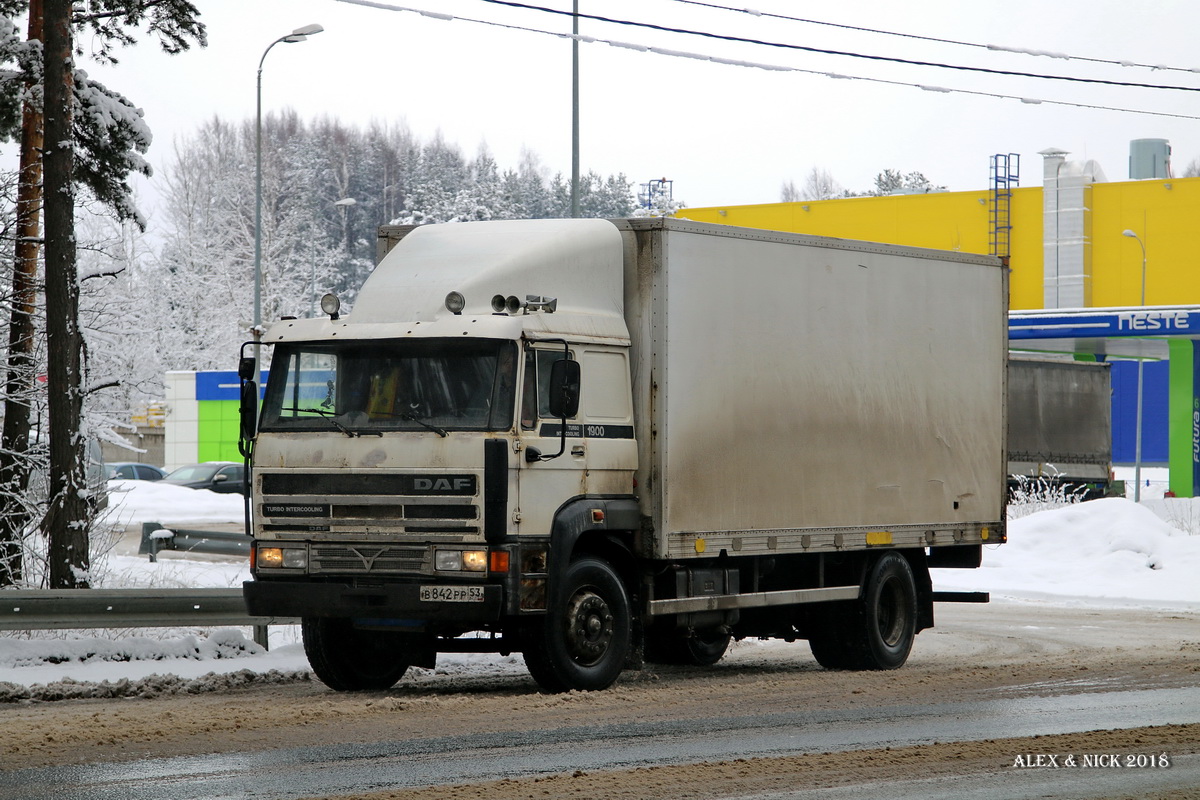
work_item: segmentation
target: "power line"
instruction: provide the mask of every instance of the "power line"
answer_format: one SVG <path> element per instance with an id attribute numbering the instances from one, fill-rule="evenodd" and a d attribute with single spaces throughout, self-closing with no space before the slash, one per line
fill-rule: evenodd
<path id="1" fill-rule="evenodd" d="M 721 34 L 581 13 L 577 17 L 606 23 L 648 29 L 663 32 L 703 37 L 711 39 L 826 55 L 831 55 L 915 66 L 973 72 L 1010 77 L 1020 77 L 1132 88 L 1153 89 L 1193 92 L 1200 92 L 1200 87 L 1195 87 L 1127 82 L 1104 79 L 1044 74 L 932 62 L 828 49 Z M 528 4 L 511 0 L 479 0 L 485 3 L 570 17 L 574 16 L 573 12 Z"/>
<path id="2" fill-rule="evenodd" d="M 1006 52 L 1064 60 L 1080 61 L 1131 68 L 1143 68 L 1158 71 L 1171 71 L 1189 73 L 1200 73 L 1200 68 L 1187 68 L 1164 65 L 1147 64 L 1123 60 L 1114 60 L 1074 55 L 1059 52 L 964 41 L 913 34 L 796 17 L 745 8 L 741 9 L 695 0 L 673 0 L 684 4 L 731 12 L 848 30 L 980 49 L 996 52 Z"/>
<path id="3" fill-rule="evenodd" d="M 1200 120 L 1200 116 L 1063 101 L 1033 98 L 974 90 L 953 88 L 784 66 L 732 59 L 582 35 L 576 35 L 481 19 L 457 16 L 368 0 L 336 0 L 338 2 L 390 11 L 414 13 L 424 17 L 446 21 L 456 20 L 505 29 L 576 40 L 582 43 L 597 43 L 634 51 L 704 61 L 719 64 L 759 69 L 777 72 L 791 72 L 818 76 L 841 80 L 854 80 L 887 85 L 909 87 L 937 93 L 954 93 L 1017 101 L 1032 105 L 1051 105 L 1192 120 Z"/>

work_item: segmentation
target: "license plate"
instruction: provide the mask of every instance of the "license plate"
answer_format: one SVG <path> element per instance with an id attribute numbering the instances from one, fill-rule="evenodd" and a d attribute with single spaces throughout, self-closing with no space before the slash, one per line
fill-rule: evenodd
<path id="1" fill-rule="evenodd" d="M 423 602 L 485 602 L 484 590 L 482 586 L 435 586 L 421 585 L 419 592 L 419 599 Z"/>

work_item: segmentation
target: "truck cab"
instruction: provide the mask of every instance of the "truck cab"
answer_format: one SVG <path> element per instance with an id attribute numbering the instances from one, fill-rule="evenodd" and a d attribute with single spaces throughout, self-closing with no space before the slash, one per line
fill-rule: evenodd
<path id="1" fill-rule="evenodd" d="M 630 339 L 620 312 L 622 243 L 618 231 L 606 221 L 573 222 L 548 235 L 544 224 L 532 255 L 527 226 L 519 223 L 489 228 L 485 255 L 461 244 L 462 226 L 433 226 L 415 231 L 397 249 L 407 267 L 426 258 L 440 262 L 434 281 L 382 264 L 364 286 L 351 315 L 276 322 L 264 340 L 272 346 L 271 367 L 253 446 L 253 580 L 245 588 L 252 614 L 302 616 L 306 648 L 319 677 L 340 689 L 378 688 L 396 681 L 408 665 L 432 665 L 435 651 L 467 647 L 522 650 L 523 619 L 541 619 L 548 604 L 551 530 L 571 528 L 570 538 L 607 529 L 610 521 L 632 531 L 640 525 L 633 485 L 637 461 L 628 351 Z M 489 638 L 457 641 L 463 633 L 481 629 Z M 363 652 L 382 652 L 379 665 L 364 664 Z M 595 625 L 594 612 L 579 612 Z"/>

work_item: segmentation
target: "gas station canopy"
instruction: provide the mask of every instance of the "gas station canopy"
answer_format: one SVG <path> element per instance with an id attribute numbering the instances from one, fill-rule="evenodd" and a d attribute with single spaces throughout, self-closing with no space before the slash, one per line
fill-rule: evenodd
<path id="1" fill-rule="evenodd" d="M 1168 359 L 1168 339 L 1200 339 L 1200 305 L 1186 306 L 1164 306 L 1013 311 L 1009 315 L 1009 341 L 1012 349 L 1062 353 L 1089 354 L 1103 357 L 1157 359 Z"/>

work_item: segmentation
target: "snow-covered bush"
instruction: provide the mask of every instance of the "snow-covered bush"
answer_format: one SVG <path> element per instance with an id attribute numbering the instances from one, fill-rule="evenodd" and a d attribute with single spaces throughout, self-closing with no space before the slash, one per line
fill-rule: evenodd
<path id="1" fill-rule="evenodd" d="M 1007 510 L 1007 519 L 1013 520 L 1038 512 L 1063 507 L 1081 502 L 1085 497 L 1087 491 L 1086 487 L 1064 484 L 1050 477 L 1042 476 L 1037 477 L 1014 475 L 1013 479 L 1016 483 L 1010 494 Z"/>

